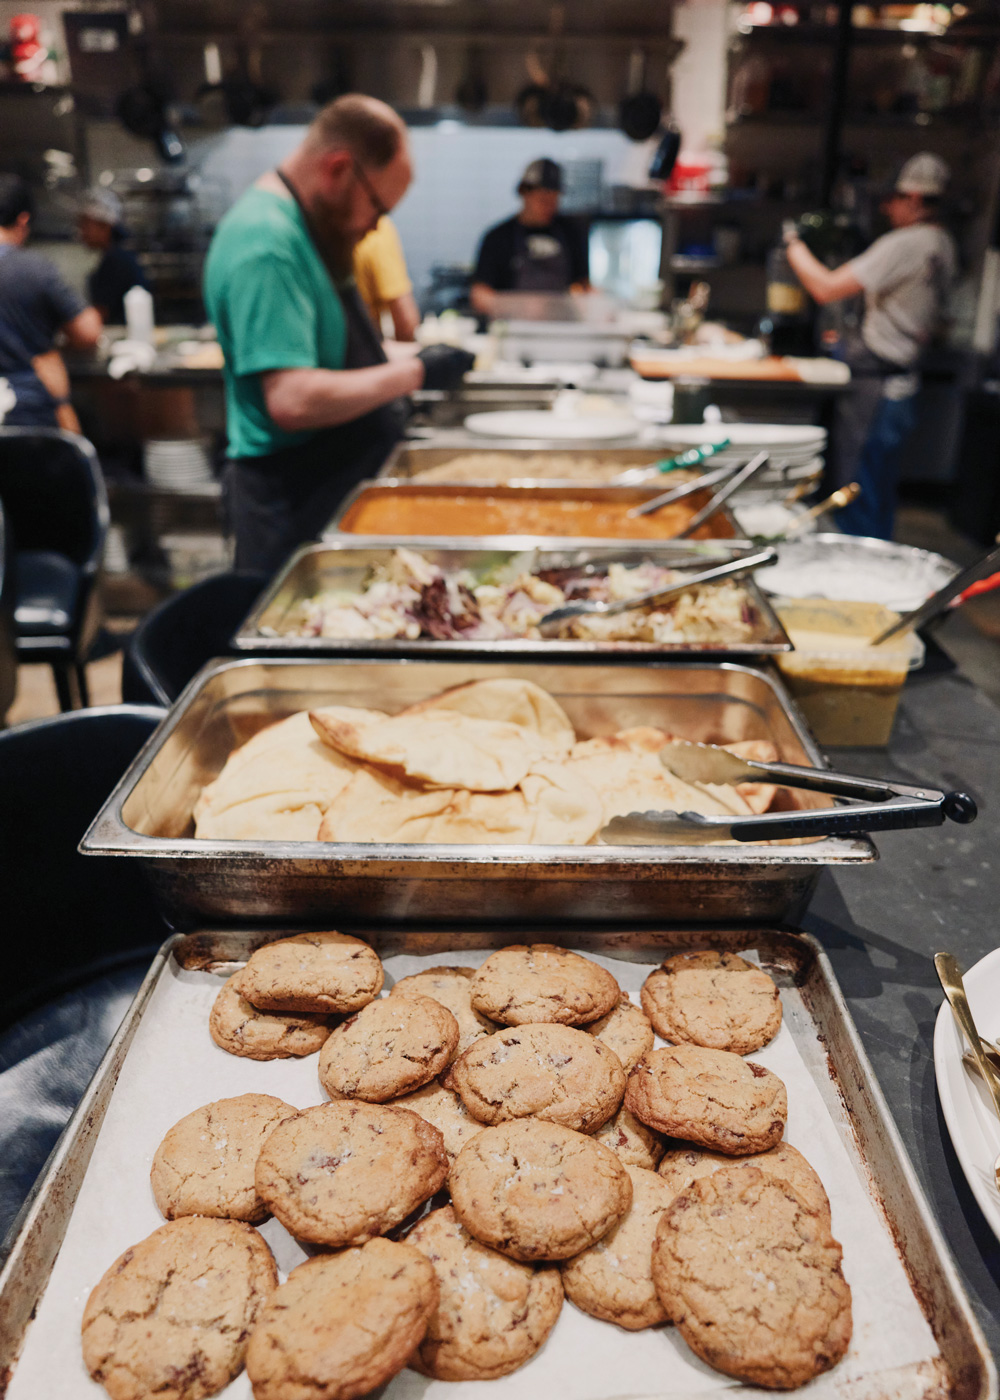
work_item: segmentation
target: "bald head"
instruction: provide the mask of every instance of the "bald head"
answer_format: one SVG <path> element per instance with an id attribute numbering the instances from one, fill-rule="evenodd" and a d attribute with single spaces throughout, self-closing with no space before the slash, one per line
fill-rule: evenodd
<path id="1" fill-rule="evenodd" d="M 407 136 L 405 124 L 390 106 L 374 98 L 360 94 L 347 94 L 333 101 L 319 112 L 309 127 L 303 144 L 304 150 L 313 155 L 345 150 L 364 166 L 373 170 L 385 169 L 407 146 Z"/>

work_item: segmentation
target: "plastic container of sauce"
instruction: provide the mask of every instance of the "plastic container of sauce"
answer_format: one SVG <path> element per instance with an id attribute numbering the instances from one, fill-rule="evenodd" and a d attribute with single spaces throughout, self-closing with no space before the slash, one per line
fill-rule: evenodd
<path id="1" fill-rule="evenodd" d="M 899 614 L 878 604 L 817 599 L 776 599 L 773 604 L 796 650 L 775 658 L 787 687 L 819 742 L 826 746 L 882 747 L 888 744 L 906 674 L 923 663 L 924 645 L 914 632 L 903 633 L 874 648 L 867 643 L 898 618 Z"/>

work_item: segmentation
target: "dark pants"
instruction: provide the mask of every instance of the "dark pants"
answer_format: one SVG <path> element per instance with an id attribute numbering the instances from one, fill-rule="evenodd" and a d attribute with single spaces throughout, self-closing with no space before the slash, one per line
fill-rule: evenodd
<path id="1" fill-rule="evenodd" d="M 917 395 L 895 401 L 884 398 L 885 376 L 877 374 L 856 374 L 849 391 L 838 400 L 835 417 L 834 454 L 830 474 L 830 486 L 834 490 L 857 480 L 863 492 L 852 505 L 837 513 L 836 522 L 845 533 L 892 539 L 898 478 L 903 449 L 915 422 Z"/>

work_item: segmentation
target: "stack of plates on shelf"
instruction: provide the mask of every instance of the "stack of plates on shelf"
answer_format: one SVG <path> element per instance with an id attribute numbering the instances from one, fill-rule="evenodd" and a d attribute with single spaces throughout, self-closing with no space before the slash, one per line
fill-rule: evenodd
<path id="1" fill-rule="evenodd" d="M 742 462 L 763 449 L 770 454 L 772 468 L 792 469 L 805 467 L 826 450 L 827 430 L 814 425 L 747 423 L 669 424 L 663 430 L 664 438 L 681 449 L 729 439 L 729 445 L 711 456 L 705 469 Z"/>
<path id="2" fill-rule="evenodd" d="M 149 439 L 144 444 L 144 474 L 149 484 L 161 490 L 180 492 L 195 490 L 212 485 L 214 479 L 211 467 L 211 444 L 208 438 L 194 439 Z"/>
<path id="3" fill-rule="evenodd" d="M 109 574 L 123 574 L 129 572 L 129 561 L 127 545 L 122 525 L 112 523 L 109 527 L 106 538 L 103 565 L 105 572 Z"/>

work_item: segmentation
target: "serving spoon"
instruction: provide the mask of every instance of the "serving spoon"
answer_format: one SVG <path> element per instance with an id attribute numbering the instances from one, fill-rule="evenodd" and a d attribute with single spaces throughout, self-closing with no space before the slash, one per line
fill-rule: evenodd
<path id="1" fill-rule="evenodd" d="M 1000 1080 L 992 1067 L 975 1024 L 964 987 L 962 973 L 956 958 L 948 952 L 938 952 L 934 958 L 935 969 L 956 1021 L 962 1032 L 978 1065 L 980 1073 L 991 1094 L 998 1119 L 1000 1119 Z M 994 1184 L 1000 1191 L 1000 1153 L 993 1163 Z"/>

